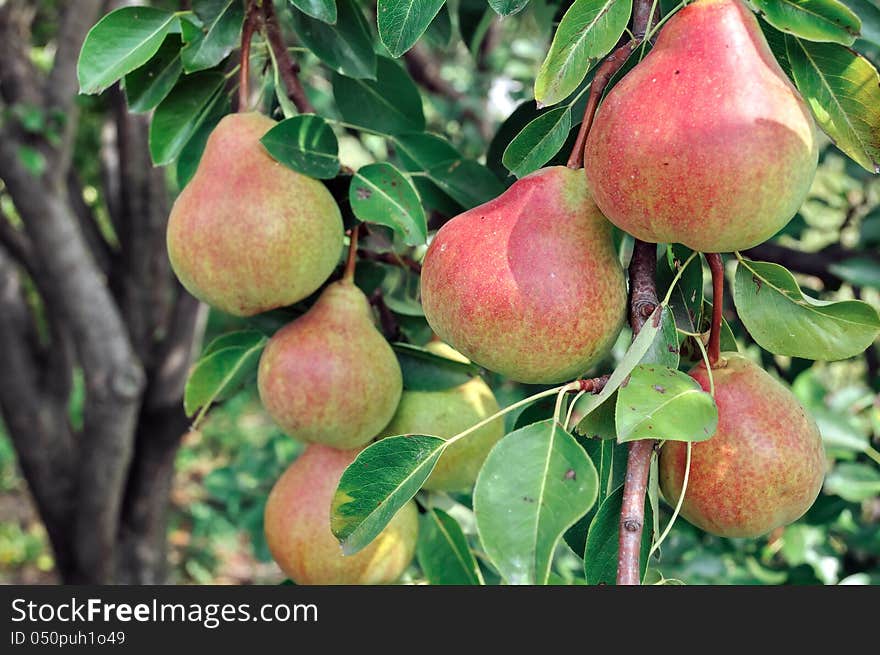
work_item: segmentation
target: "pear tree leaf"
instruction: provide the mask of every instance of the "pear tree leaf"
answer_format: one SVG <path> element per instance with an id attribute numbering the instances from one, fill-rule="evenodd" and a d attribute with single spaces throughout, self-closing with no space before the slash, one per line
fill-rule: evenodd
<path id="1" fill-rule="evenodd" d="M 204 23 L 203 28 L 197 28 L 187 36 L 187 23 L 182 23 L 187 42 L 181 53 L 184 70 L 189 73 L 214 67 L 227 57 L 234 48 L 238 46 L 244 17 L 244 4 L 238 0 L 196 0 L 193 4 L 193 10 Z"/>
<path id="2" fill-rule="evenodd" d="M 502 161 L 509 171 L 519 179 L 537 170 L 557 154 L 567 140 L 572 125 L 571 112 L 568 107 L 559 107 L 542 114 L 529 123 L 509 144 L 503 153 Z"/>
<path id="3" fill-rule="evenodd" d="M 433 585 L 483 585 L 482 574 L 461 528 L 455 519 L 441 509 L 433 508 L 421 515 L 416 553 L 418 561 L 429 583 Z"/>
<path id="4" fill-rule="evenodd" d="M 599 508 L 590 526 L 587 536 L 584 557 L 584 567 L 587 583 L 593 585 L 615 585 L 618 564 L 620 519 L 623 497 L 623 486 L 620 486 L 606 498 Z M 640 553 L 640 572 L 643 580 L 647 569 L 648 553 L 653 540 L 653 512 L 646 495 L 645 511 Z"/>
<path id="5" fill-rule="evenodd" d="M 880 316 L 872 306 L 862 301 L 850 300 L 832 302 L 813 299 L 803 294 L 792 274 L 783 267 L 776 264 L 741 259 L 738 263 L 734 281 L 733 298 L 739 317 L 757 344 L 771 353 L 813 360 L 839 360 L 859 354 L 871 345 L 880 332 Z"/>
<path id="6" fill-rule="evenodd" d="M 753 0 L 753 3 L 765 20 L 779 30 L 812 41 L 833 42 L 851 46 L 860 32 L 861 22 L 858 16 L 844 4 L 835 0 Z"/>
<path id="7" fill-rule="evenodd" d="M 337 73 L 353 78 L 366 79 L 375 79 L 377 62 L 369 29 L 359 6 L 354 0 L 339 0 L 336 4 L 337 18 L 331 25 L 319 18 L 315 18 L 297 9 L 292 9 L 294 29 L 304 45 L 325 64 Z"/>
<path id="8" fill-rule="evenodd" d="M 355 216 L 362 221 L 390 227 L 393 231 L 401 236 L 407 245 L 414 246 L 425 244 L 427 237 L 427 220 L 418 193 L 409 180 L 392 165 L 386 162 L 367 164 L 360 168 L 352 179 L 349 191 L 349 201 Z"/>
<path id="9" fill-rule="evenodd" d="M 549 52 L 538 73 L 535 83 L 535 98 L 542 106 L 557 104 L 576 89 L 591 68 L 612 49 L 624 32 L 632 11 L 632 0 L 575 0 L 562 18 L 552 42 Z"/>
<path id="10" fill-rule="evenodd" d="M 200 358 L 203 359 L 214 353 L 227 348 L 250 348 L 254 343 L 258 343 L 264 334 L 256 330 L 240 330 L 221 335 L 213 339 L 202 351 Z"/>
<path id="11" fill-rule="evenodd" d="M 331 504 L 331 531 L 340 542 L 346 555 L 351 555 L 363 549 L 377 537 L 393 517 L 418 491 L 427 479 L 446 447 L 448 441 L 439 437 L 424 435 L 405 435 L 381 439 L 365 448 L 344 471 Z"/>
<path id="12" fill-rule="evenodd" d="M 399 58 L 415 44 L 431 23 L 444 4 L 446 0 L 378 0 L 376 11 L 379 37 L 393 58 Z"/>
<path id="13" fill-rule="evenodd" d="M 861 38 L 876 45 L 880 45 L 880 4 L 875 0 L 842 0 L 842 2 L 855 12 L 860 19 L 861 23 Z"/>
<path id="14" fill-rule="evenodd" d="M 658 337 L 662 338 L 665 314 L 672 312 L 666 304 L 660 304 L 645 323 L 616 368 L 611 374 L 603 389 L 599 394 L 587 396 L 580 409 L 582 417 L 576 428 L 577 433 L 583 435 L 582 426 L 587 425 L 586 420 L 590 413 L 598 407 L 617 391 L 633 370 L 652 349 L 653 343 Z"/>
<path id="15" fill-rule="evenodd" d="M 506 581 L 511 584 L 546 584 L 550 573 L 550 565 L 556 547 L 564 532 L 592 507 L 597 497 L 599 480 L 595 467 L 582 447 L 560 424 L 548 419 L 510 433 L 495 445 L 486 459 L 476 481 L 473 500 L 478 533 L 485 552 Z"/>
<path id="16" fill-rule="evenodd" d="M 346 122 L 361 128 L 381 134 L 394 136 L 403 133 L 424 130 L 425 124 L 421 95 L 407 72 L 393 60 L 385 57 L 378 57 L 375 80 L 356 79 L 335 73 L 333 77 L 333 93 L 339 111 Z"/>
<path id="17" fill-rule="evenodd" d="M 167 164 L 176 159 L 184 147 L 202 125 L 214 111 L 218 103 L 225 99 L 223 91 L 226 79 L 222 73 L 210 71 L 205 71 L 182 77 L 165 99 L 156 108 L 149 130 L 149 150 L 154 163 L 159 166 Z"/>
<path id="18" fill-rule="evenodd" d="M 479 369 L 473 364 L 447 358 L 411 344 L 401 343 L 393 343 L 392 347 L 396 354 L 402 371 L 404 388 L 411 391 L 439 391 L 460 386 L 466 383 L 479 374 Z"/>
<path id="19" fill-rule="evenodd" d="M 861 463 L 842 462 L 837 464 L 826 476 L 824 487 L 825 492 L 839 496 L 847 501 L 856 503 L 880 496 L 880 471 L 875 467 Z"/>
<path id="20" fill-rule="evenodd" d="M 880 173 L 880 74 L 870 61 L 847 47 L 834 43 L 817 43 L 786 35 L 786 49 L 795 84 L 809 106 L 818 124 L 834 142 L 837 147 L 857 163 L 872 173 Z"/>
<path id="21" fill-rule="evenodd" d="M 184 406 L 187 416 L 192 416 L 198 412 L 194 421 L 194 427 L 200 423 L 211 404 L 224 400 L 255 376 L 262 351 L 268 340 L 265 336 L 257 332 L 251 332 L 246 335 L 240 334 L 234 339 L 228 335 L 223 347 L 211 351 L 196 364 L 185 385 L 184 398 Z"/>
<path id="22" fill-rule="evenodd" d="M 300 114 L 284 120 L 275 125 L 260 139 L 271 156 L 292 170 L 317 179 L 333 179 L 341 169 L 338 157 L 338 141 L 332 129 L 323 118 L 314 114 Z"/>
<path id="23" fill-rule="evenodd" d="M 515 14 L 521 11 L 528 4 L 529 0 L 488 0 L 490 6 L 497 14 L 503 17 Z"/>
<path id="24" fill-rule="evenodd" d="M 696 442 L 708 440 L 716 431 L 718 420 L 718 411 L 712 396 L 704 391 L 696 380 L 681 371 L 650 364 L 640 364 L 634 368 L 628 379 L 619 389 L 615 413 L 618 440 L 622 443 L 642 439 L 655 439 Z"/>
<path id="25" fill-rule="evenodd" d="M 151 7 L 135 6 L 120 8 L 104 16 L 88 33 L 83 43 L 77 65 L 77 75 L 81 93 L 90 94 L 99 93 L 127 74 L 146 64 L 158 51 L 168 33 L 178 25 L 178 19 L 174 13 Z"/>
<path id="26" fill-rule="evenodd" d="M 329 24 L 335 24 L 337 21 L 337 11 L 336 0 L 290 0 L 291 4 L 302 12 L 311 17 Z"/>
<path id="27" fill-rule="evenodd" d="M 179 34 L 168 34 L 156 54 L 143 66 L 127 74 L 124 79 L 124 88 L 127 103 L 130 111 L 136 113 L 146 112 L 156 107 L 170 92 L 177 82 L 182 72 L 181 53 L 182 42 Z"/>

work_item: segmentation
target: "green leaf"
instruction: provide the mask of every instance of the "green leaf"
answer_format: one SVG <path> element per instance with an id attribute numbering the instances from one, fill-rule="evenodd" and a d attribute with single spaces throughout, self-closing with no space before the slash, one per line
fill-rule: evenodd
<path id="1" fill-rule="evenodd" d="M 877 0 L 842 0 L 842 2 L 855 12 L 861 20 L 861 34 L 862 38 L 875 44 L 880 46 L 880 5 L 878 5 Z"/>
<path id="2" fill-rule="evenodd" d="M 137 6 L 121 8 L 106 15 L 90 30 L 84 41 L 77 65 L 77 74 L 81 93 L 90 94 L 99 93 L 128 73 L 144 65 L 156 53 L 177 20 L 175 13 L 149 7 Z"/>
<path id="3" fill-rule="evenodd" d="M 831 302 L 816 300 L 804 295 L 790 272 L 781 266 L 769 263 L 741 260 L 736 268 L 733 295 L 739 317 L 758 345 L 772 353 L 814 360 L 839 360 L 859 354 L 869 347 L 880 332 L 880 317 L 875 309 L 866 303 L 854 300 Z"/>
<path id="4" fill-rule="evenodd" d="M 227 115 L 231 109 L 229 99 L 221 96 L 218 102 L 214 102 L 207 117 L 196 130 L 181 150 L 176 163 L 176 179 L 179 190 L 185 187 L 195 173 L 210 135 L 223 116 Z"/>
<path id="5" fill-rule="evenodd" d="M 201 354 L 201 359 L 205 359 L 210 355 L 223 349 L 236 347 L 241 348 L 248 348 L 259 341 L 264 335 L 260 332 L 255 330 L 241 330 L 227 333 L 219 336 L 214 339 L 206 346 Z"/>
<path id="6" fill-rule="evenodd" d="M 685 373 L 660 366 L 641 364 L 634 368 L 628 379 L 619 389 L 615 415 L 618 441 L 625 442 L 643 439 L 655 439 L 696 442 L 708 440 L 716 431 L 718 420 L 718 412 L 713 397 L 702 390 L 698 382 Z"/>
<path id="7" fill-rule="evenodd" d="M 528 4 L 529 0 L 489 0 L 489 4 L 494 11 L 502 17 L 514 14 L 519 12 Z"/>
<path id="8" fill-rule="evenodd" d="M 475 161 L 465 158 L 444 138 L 433 134 L 423 133 L 405 133 L 395 136 L 398 152 L 405 167 L 411 172 L 422 171 L 426 172 L 432 183 L 444 194 L 466 209 L 485 203 L 503 193 L 505 187 L 497 177 L 485 166 Z"/>
<path id="9" fill-rule="evenodd" d="M 703 271 L 701 258 L 698 257 L 691 261 L 676 284 L 669 301 L 676 324 L 692 333 L 698 329 L 698 320 L 701 314 L 704 297 L 703 288 Z M 676 273 L 692 253 L 690 249 L 678 244 L 668 244 L 665 256 L 661 257 L 658 263 L 657 282 L 658 294 L 660 298 L 664 298 Z"/>
<path id="10" fill-rule="evenodd" d="M 439 509 L 434 508 L 421 515 L 416 553 L 418 561 L 429 583 L 433 585 L 482 585 L 482 576 L 476 561 L 468 545 L 466 538 L 459 525 L 451 516 Z"/>
<path id="11" fill-rule="evenodd" d="M 508 145 L 502 157 L 502 161 L 509 171 L 519 179 L 537 170 L 558 153 L 564 144 L 571 129 L 571 113 L 569 107 L 560 107 L 544 113 L 529 123 Z"/>
<path id="12" fill-rule="evenodd" d="M 332 129 L 322 117 L 312 114 L 301 114 L 282 121 L 272 128 L 260 140 L 271 156 L 292 170 L 316 179 L 332 179 L 338 174 L 340 167 L 338 156 L 338 141 Z"/>
<path id="13" fill-rule="evenodd" d="M 485 551 L 504 579 L 511 584 L 546 584 L 554 551 L 563 533 L 593 506 L 598 492 L 598 475 L 586 452 L 562 426 L 550 419 L 512 432 L 495 445 L 485 461 L 476 481 L 473 500 L 478 532 Z"/>
<path id="14" fill-rule="evenodd" d="M 652 364 L 673 369 L 677 368 L 680 360 L 679 349 L 679 337 L 676 327 L 675 317 L 672 311 L 662 313 L 660 331 L 652 341 L 649 348 L 640 361 L 645 364 Z"/>
<path id="15" fill-rule="evenodd" d="M 445 4 L 445 0 L 378 0 L 377 7 L 377 18 L 379 37 L 392 56 L 396 58 L 401 56 L 415 44 L 428 27 L 441 8 Z"/>
<path id="16" fill-rule="evenodd" d="M 180 51 L 182 46 L 182 42 L 178 34 L 169 34 L 165 39 L 156 54 L 143 66 L 126 75 L 124 79 L 124 86 L 127 103 L 130 111 L 136 113 L 146 112 L 156 107 L 170 92 L 179 78 L 182 71 L 182 67 Z"/>
<path id="17" fill-rule="evenodd" d="M 206 69 L 218 65 L 239 44 L 244 14 L 244 4 L 239 0 L 196 0 L 193 4 L 193 9 L 204 25 L 204 29 L 199 29 L 187 39 L 187 43 L 181 52 L 184 70 L 189 73 Z"/>
<path id="18" fill-rule="evenodd" d="M 375 539 L 393 517 L 416 493 L 429 476 L 448 443 L 445 439 L 423 435 L 385 437 L 364 449 L 343 473 L 331 504 L 331 530 L 341 544 L 346 555 L 357 553 Z"/>
<path id="19" fill-rule="evenodd" d="M 401 236 L 407 245 L 414 246 L 425 244 L 427 237 L 427 220 L 417 192 L 410 181 L 391 164 L 382 162 L 367 165 L 360 168 L 352 179 L 349 191 L 349 200 L 355 216 L 362 221 L 387 226 Z"/>
<path id="20" fill-rule="evenodd" d="M 811 41 L 836 42 L 845 45 L 851 45 L 859 34 L 861 22 L 856 14 L 843 4 L 835 0 L 752 0 L 754 4 L 765 20 L 779 30 Z"/>
<path id="21" fill-rule="evenodd" d="M 353 0 L 339 0 L 337 18 L 334 24 L 329 24 L 295 9 L 292 12 L 294 20 L 294 27 L 303 44 L 323 62 L 337 73 L 353 78 L 372 79 L 376 78 L 376 68 L 377 62 L 369 30 L 360 8 Z"/>
<path id="22" fill-rule="evenodd" d="M 384 57 L 378 57 L 375 80 L 356 79 L 338 74 L 333 75 L 333 91 L 339 112 L 345 121 L 355 126 L 386 135 L 396 135 L 407 132 L 423 130 L 425 126 L 421 95 L 406 71 L 392 60 Z"/>
<path id="23" fill-rule="evenodd" d="M 397 355 L 403 376 L 403 384 L 405 389 L 413 391 L 438 391 L 460 386 L 478 375 L 479 370 L 475 365 L 447 358 L 414 345 L 402 343 L 393 343 L 392 347 Z"/>
<path id="24" fill-rule="evenodd" d="M 582 445 L 597 469 L 599 477 L 599 486 L 596 504 L 573 526 L 564 534 L 565 541 L 579 557 L 583 558 L 586 548 L 586 540 L 589 528 L 599 508 L 613 491 L 623 483 L 625 477 L 628 447 L 613 440 L 614 434 L 614 411 L 613 403 L 609 402 L 610 410 L 611 439 L 601 438 L 578 438 L 578 442 Z M 594 416 L 602 410 L 598 410 L 590 416 Z"/>
<path id="25" fill-rule="evenodd" d="M 837 275 L 850 284 L 861 287 L 867 286 L 871 287 L 880 288 L 880 264 L 877 260 L 866 257 L 854 257 L 829 265 L 829 271 Z"/>
<path id="26" fill-rule="evenodd" d="M 198 411 L 194 423 L 194 427 L 200 423 L 211 404 L 226 399 L 256 374 L 260 356 L 268 339 L 263 335 L 255 332 L 246 337 L 241 336 L 237 345 L 232 345 L 214 351 L 204 357 L 196 364 L 187 381 L 184 393 L 184 406 L 187 416 L 192 416 Z"/>
<path id="27" fill-rule="evenodd" d="M 182 78 L 166 98 L 156 108 L 149 130 L 149 148 L 154 164 L 161 166 L 169 163 L 177 158 L 183 148 L 214 110 L 216 105 L 225 97 L 223 91 L 226 81 L 224 75 L 218 72 L 200 72 Z"/>
<path id="28" fill-rule="evenodd" d="M 620 486 L 602 503 L 591 524 L 588 532 L 584 557 L 585 573 L 588 584 L 595 585 L 601 584 L 610 585 L 616 584 L 619 546 L 619 529 L 624 487 Z M 648 554 L 653 538 L 653 514 L 650 503 L 646 502 L 644 508 L 645 513 L 640 552 L 640 571 L 642 580 L 647 569 Z"/>
<path id="29" fill-rule="evenodd" d="M 839 496 L 850 502 L 860 502 L 877 497 L 880 493 L 880 472 L 877 468 L 867 464 L 842 462 L 837 464 L 826 476 L 824 486 L 825 492 Z"/>
<path id="30" fill-rule="evenodd" d="M 867 170 L 880 174 L 880 87 L 880 76 L 871 62 L 857 53 L 839 44 L 810 42 L 786 35 L 786 48 L 796 86 L 810 107 L 818 124 L 842 151 Z"/>
<path id="31" fill-rule="evenodd" d="M 293 5 L 302 12 L 311 17 L 326 23 L 333 24 L 337 22 L 337 8 L 335 0 L 289 0 Z"/>
<path id="32" fill-rule="evenodd" d="M 564 16 L 558 27 L 548 54 L 538 73 L 535 85 L 535 98 L 541 105 L 552 105 L 558 103 L 575 90 L 595 63 L 612 49 L 624 32 L 632 11 L 632 0 L 575 0 Z"/>
<path id="33" fill-rule="evenodd" d="M 667 305 L 659 305 L 645 323 L 617 367 L 611 374 L 603 389 L 599 394 L 587 396 L 580 409 L 583 416 L 576 429 L 579 434 L 586 434 L 581 429 L 585 424 L 586 417 L 616 392 L 632 371 L 652 349 L 652 344 L 658 337 L 662 338 L 662 328 L 666 313 L 670 312 Z"/>

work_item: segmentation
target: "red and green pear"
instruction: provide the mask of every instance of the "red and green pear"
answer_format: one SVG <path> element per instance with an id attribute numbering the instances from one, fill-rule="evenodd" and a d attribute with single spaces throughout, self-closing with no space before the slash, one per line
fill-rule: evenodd
<path id="1" fill-rule="evenodd" d="M 379 433 L 391 419 L 399 402 L 402 390 L 402 375 L 397 358 L 388 343 L 376 328 L 368 299 L 349 279 L 343 279 L 328 286 L 306 313 L 281 329 L 270 339 L 261 357 L 258 370 L 258 389 L 264 407 L 284 432 L 300 441 L 347 449 L 363 446 Z"/>
<path id="2" fill-rule="evenodd" d="M 346 557 L 330 528 L 331 501 L 343 472 L 355 459 L 359 450 L 339 450 L 319 445 L 309 445 L 277 481 L 268 498 L 264 515 L 264 532 L 273 558 L 285 574 L 298 585 L 333 585 L 388 584 L 395 582 L 405 570 L 413 558 L 418 531 L 418 512 L 414 502 L 410 501 L 401 508 L 375 540 L 359 552 Z"/>
<path id="3" fill-rule="evenodd" d="M 423 434 L 449 439 L 498 412 L 500 408 L 490 387 L 478 376 L 461 385 L 439 391 L 404 391 L 394 417 L 384 430 L 381 436 L 412 434 Z M 454 492 L 466 491 L 472 488 L 483 462 L 491 449 L 504 435 L 504 418 L 498 418 L 449 446 L 441 456 L 423 487 L 428 490 Z M 465 358 L 445 344 L 435 342 L 426 346 L 429 350 L 440 356 L 467 362 Z"/>
<path id="4" fill-rule="evenodd" d="M 330 193 L 321 182 L 290 170 L 270 157 L 259 140 L 276 122 L 258 113 L 239 113 L 225 116 L 211 133 L 195 174 L 174 203 L 167 226 L 167 248 L 172 267 L 184 287 L 199 299 L 222 311 L 239 316 L 250 316 L 305 299 L 324 283 L 338 263 L 343 244 L 343 226 L 340 211 Z"/>
<path id="5" fill-rule="evenodd" d="M 689 477 L 680 514 L 691 523 L 710 533 L 725 537 L 756 537 L 797 520 L 810 508 L 820 491 L 826 467 L 824 449 L 817 425 L 790 390 L 755 364 L 736 353 L 723 353 L 712 371 L 719 421 L 716 433 L 706 441 L 693 444 Z M 684 442 L 666 441 L 660 451 L 659 468 L 661 488 L 666 501 L 675 507 L 681 494 L 687 459 L 687 446 Z M 705 365 L 701 363 L 689 373 L 707 393 L 711 387 Z"/>
<path id="6" fill-rule="evenodd" d="M 582 171 L 557 166 L 545 168 L 520 179 L 499 197 L 451 219 L 435 234 L 424 259 L 421 280 L 422 302 L 427 320 L 437 335 L 473 362 L 517 381 L 529 383 L 556 383 L 576 378 L 608 353 L 623 324 L 626 302 L 625 278 L 612 240 L 612 228 L 589 197 Z"/>
<path id="7" fill-rule="evenodd" d="M 662 27 L 652 51 L 614 86 L 600 105 L 585 147 L 585 170 L 595 202 L 612 223 L 643 241 L 680 243 L 701 252 L 725 252 L 749 248 L 769 239 L 788 223 L 804 201 L 816 172 L 818 153 L 815 125 L 805 102 L 777 63 L 752 12 L 739 0 L 695 0 L 679 11 Z"/>

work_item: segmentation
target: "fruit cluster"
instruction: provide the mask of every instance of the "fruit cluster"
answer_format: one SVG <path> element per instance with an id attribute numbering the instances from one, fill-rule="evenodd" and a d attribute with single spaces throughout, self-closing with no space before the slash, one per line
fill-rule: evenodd
<path id="1" fill-rule="evenodd" d="M 551 166 L 517 181 L 502 195 L 447 222 L 435 235 L 422 263 L 421 290 L 426 320 L 442 340 L 429 348 L 452 359 L 465 357 L 512 380 L 531 384 L 574 380 L 609 353 L 626 316 L 627 283 L 613 240 L 613 225 L 647 242 L 681 243 L 706 254 L 749 248 L 769 238 L 790 220 L 804 199 L 818 164 L 815 128 L 806 106 L 773 57 L 753 15 L 739 0 L 696 0 L 675 14 L 662 29 L 652 51 L 611 90 L 601 105 L 585 145 L 585 171 Z M 276 483 L 265 509 L 265 531 L 274 559 L 299 584 L 383 583 L 397 580 L 412 558 L 418 527 L 418 513 L 411 500 L 370 546 L 345 558 L 328 525 L 331 500 L 342 473 L 366 444 L 380 436 L 419 433 L 449 438 L 499 410 L 491 391 L 481 378 L 442 392 L 404 391 L 397 356 L 375 326 L 370 306 L 347 267 L 343 279 L 326 284 L 311 309 L 271 337 L 259 363 L 258 388 L 265 409 L 287 434 L 309 445 Z M 323 184 L 279 165 L 258 142 L 274 122 L 256 113 L 226 116 L 212 133 L 195 176 L 176 201 L 168 225 L 168 255 L 182 284 L 197 297 L 227 312 L 245 317 L 303 300 L 323 286 L 338 265 L 343 245 L 343 224 L 335 202 Z M 694 446 L 682 516 L 701 527 L 722 536 L 756 536 L 798 518 L 816 498 L 824 473 L 824 455 L 817 427 L 790 392 L 754 364 L 735 353 L 725 353 L 708 371 L 704 362 L 690 372 L 705 390 L 713 389 L 719 413 L 719 427 L 713 438 Z M 450 491 L 469 490 L 488 451 L 504 434 L 497 420 L 444 452 L 426 487 Z M 661 450 L 660 475 L 664 496 L 675 505 L 686 473 L 685 444 L 668 441 Z"/>

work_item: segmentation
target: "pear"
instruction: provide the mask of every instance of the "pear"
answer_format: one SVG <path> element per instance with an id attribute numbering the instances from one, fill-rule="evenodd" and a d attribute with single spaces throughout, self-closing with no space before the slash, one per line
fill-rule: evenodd
<path id="1" fill-rule="evenodd" d="M 339 450 L 319 445 L 309 445 L 278 480 L 269 495 L 264 514 L 264 530 L 270 552 L 279 566 L 297 585 L 313 585 L 391 584 L 397 580 L 413 558 L 418 530 L 418 512 L 413 500 L 404 505 L 374 541 L 357 553 L 345 557 L 330 527 L 331 502 L 342 473 L 355 459 L 359 450 Z"/>
<path id="2" fill-rule="evenodd" d="M 746 249 L 769 239 L 790 221 L 805 199 L 817 167 L 818 150 L 815 126 L 807 107 L 774 58 L 752 12 L 739 0 L 695 0 L 676 13 L 662 28 L 652 51 L 609 92 L 597 112 L 585 149 L 585 170 L 595 202 L 612 223 L 643 241 L 681 243 L 700 252 L 723 252 Z"/>
<path id="3" fill-rule="evenodd" d="M 690 522 L 708 532 L 722 537 L 756 537 L 795 521 L 809 509 L 820 491 L 826 467 L 823 445 L 816 423 L 788 389 L 755 364 L 736 353 L 724 353 L 712 370 L 719 421 L 716 433 L 706 441 L 693 444 L 690 473 L 680 514 Z M 660 449 L 659 476 L 661 489 L 667 502 L 675 506 L 680 496 L 686 464 L 686 443 L 667 440 Z M 708 392 L 710 385 L 705 365 L 701 363 L 689 373 Z"/>
<path id="4" fill-rule="evenodd" d="M 326 187 L 318 181 L 290 170 L 270 157 L 258 140 L 276 123 L 259 113 L 240 113 L 225 116 L 212 132 L 194 176 L 175 201 L 167 224 L 167 248 L 172 267 L 184 287 L 197 298 L 225 312 L 240 316 L 250 316 L 302 300 L 318 289 L 337 266 L 343 245 L 343 226 L 340 211 Z"/>
<path id="5" fill-rule="evenodd" d="M 387 342 L 376 328 L 367 298 L 348 278 L 328 285 L 307 313 L 280 329 L 270 340 L 261 356 L 258 371 L 258 390 L 265 409 L 285 432 L 298 440 L 347 449 L 362 446 L 372 439 L 392 418 L 402 393 L 402 375 L 397 358 Z"/>
<path id="6" fill-rule="evenodd" d="M 478 376 L 457 387 L 436 391 L 404 391 L 395 415 L 380 436 L 388 436 L 410 434 L 425 434 L 448 439 L 473 426 L 498 412 L 500 408 L 490 387 Z M 494 444 L 504 436 L 504 423 L 502 418 L 498 418 L 459 441 L 449 446 L 438 461 L 423 487 L 428 490 L 454 492 L 468 491 L 472 487 L 483 462 Z M 469 361 L 445 344 L 434 342 L 427 346 L 428 350 L 438 355 L 465 362 Z"/>
<path id="7" fill-rule="evenodd" d="M 591 200 L 582 172 L 560 166 L 544 168 L 519 180 L 497 198 L 447 221 L 434 237 L 424 258 L 421 280 L 422 305 L 429 324 L 442 339 L 471 360 L 518 382 L 551 383 L 569 380 L 583 373 L 608 352 L 623 324 L 626 301 L 625 279 L 612 241 L 612 228 Z"/>

